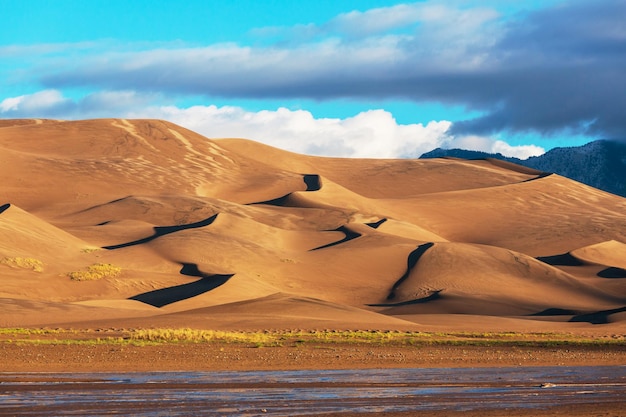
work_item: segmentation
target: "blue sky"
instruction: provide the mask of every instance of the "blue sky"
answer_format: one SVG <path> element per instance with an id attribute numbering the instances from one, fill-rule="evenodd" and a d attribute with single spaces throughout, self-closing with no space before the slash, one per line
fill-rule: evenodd
<path id="1" fill-rule="evenodd" d="M 301 153 L 353 157 L 415 157 L 436 147 L 464 147 L 522 157 L 540 154 L 551 147 L 578 145 L 600 138 L 626 139 L 626 30 L 622 20 L 626 13 L 626 0 L 515 1 L 511 0 L 430 0 L 407 2 L 377 0 L 305 1 L 194 1 L 92 0 L 88 1 L 0 0 L 3 22 L 0 35 L 0 117 L 76 119 L 110 117 L 167 119 L 211 137 L 244 137 Z"/>

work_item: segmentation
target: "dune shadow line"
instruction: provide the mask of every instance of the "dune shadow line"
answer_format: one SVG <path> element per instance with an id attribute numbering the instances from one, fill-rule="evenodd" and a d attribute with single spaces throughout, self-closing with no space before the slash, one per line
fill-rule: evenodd
<path id="1" fill-rule="evenodd" d="M 577 315 L 584 314 L 583 312 L 575 310 L 564 309 L 558 308 L 549 308 L 542 311 L 528 315 L 531 316 L 535 316 L 539 317 L 548 316 L 559 316 L 570 315 L 574 316 Z"/>
<path id="2" fill-rule="evenodd" d="M 132 194 L 124 197 L 112 200 L 105 203 L 99 204 L 77 211 L 76 214 L 85 213 L 95 209 L 119 202 L 132 198 Z"/>
<path id="3" fill-rule="evenodd" d="M 346 236 L 344 238 L 338 241 L 327 244 L 316 248 L 310 249 L 310 251 L 314 251 L 330 247 L 344 243 L 362 236 L 363 235 L 350 229 L 346 226 L 341 226 L 338 228 L 331 231 L 337 231 L 342 233 Z"/>
<path id="4" fill-rule="evenodd" d="M 567 253 L 549 256 L 540 257 L 536 257 L 536 259 L 552 266 L 580 266 L 584 265 L 584 263 L 572 255 L 568 251 Z"/>
<path id="5" fill-rule="evenodd" d="M 536 177 L 521 181 L 521 183 L 534 181 L 537 180 L 553 175 L 553 173 L 549 172 L 544 172 L 540 174 L 536 176 Z"/>
<path id="6" fill-rule="evenodd" d="M 304 191 L 311 192 L 318 191 L 322 188 L 322 184 L 320 176 L 316 174 L 302 174 L 303 180 L 306 186 L 306 190 Z M 270 205 L 284 207 L 292 193 L 289 193 L 274 199 L 266 200 L 258 202 L 249 203 L 246 205 Z"/>
<path id="7" fill-rule="evenodd" d="M 149 242 L 159 237 L 169 234 L 185 230 L 207 226 L 214 222 L 218 214 L 216 214 L 208 218 L 194 223 L 171 226 L 154 227 L 154 234 L 148 237 L 129 242 L 116 245 L 104 246 L 103 249 L 112 250 L 133 246 Z"/>
<path id="8" fill-rule="evenodd" d="M 286 195 L 270 200 L 263 201 L 259 202 L 248 203 L 248 205 L 269 205 L 281 207 L 285 207 L 287 205 L 287 201 L 288 199 L 291 195 L 291 193 L 286 194 Z"/>
<path id="9" fill-rule="evenodd" d="M 304 174 L 303 176 L 303 180 L 306 185 L 307 186 L 306 191 L 319 191 L 322 187 L 321 179 L 319 175 L 315 174 Z"/>
<path id="10" fill-rule="evenodd" d="M 391 300 L 395 298 L 395 293 L 399 286 L 409 277 L 410 273 L 417 263 L 423 254 L 435 244 L 433 242 L 429 242 L 419 246 L 409 254 L 407 261 L 407 267 L 406 271 L 403 276 L 400 277 L 393 286 L 388 296 L 387 295 L 387 300 Z"/>
<path id="11" fill-rule="evenodd" d="M 557 308 L 549 308 L 538 313 L 530 314 L 530 316 L 573 316 L 567 321 L 572 322 L 586 322 L 592 324 L 605 324 L 609 323 L 609 316 L 617 313 L 626 312 L 626 307 L 622 307 L 620 308 L 589 312 L 565 309 Z"/>
<path id="12" fill-rule="evenodd" d="M 613 279 L 626 278 L 626 270 L 621 268 L 615 267 L 609 267 L 597 273 L 597 276 L 604 278 L 609 278 Z"/>
<path id="13" fill-rule="evenodd" d="M 582 266 L 586 264 L 568 252 L 563 254 L 542 257 L 538 257 L 535 259 L 553 266 Z M 626 269 L 615 267 L 608 267 L 597 273 L 597 277 L 615 279 L 626 278 Z"/>
<path id="14" fill-rule="evenodd" d="M 388 220 L 387 218 L 383 218 L 376 222 L 374 222 L 364 223 L 368 226 L 374 229 L 376 229 L 379 227 Z"/>
<path id="15" fill-rule="evenodd" d="M 235 274 L 206 274 L 199 270 L 197 265 L 192 263 L 183 263 L 180 273 L 187 276 L 202 277 L 199 280 L 189 283 L 156 290 L 136 295 L 128 299 L 138 301 L 160 308 L 166 305 L 194 297 L 210 291 L 226 283 Z"/>
<path id="16" fill-rule="evenodd" d="M 7 203 L 0 206 L 0 214 L 7 210 L 11 205 L 10 203 Z"/>
<path id="17" fill-rule="evenodd" d="M 417 299 L 396 303 L 385 303 L 371 304 L 367 304 L 367 306 L 376 307 L 394 307 L 410 305 L 422 304 L 440 299 L 441 298 L 440 293 L 444 290 L 435 290 L 437 291 L 432 291 L 430 295 L 428 296 Z"/>
<path id="18" fill-rule="evenodd" d="M 609 316 L 617 313 L 626 312 L 626 307 L 622 307 L 620 308 L 612 309 L 577 315 L 571 318 L 568 322 L 586 322 L 592 324 L 605 324 L 609 323 Z"/>

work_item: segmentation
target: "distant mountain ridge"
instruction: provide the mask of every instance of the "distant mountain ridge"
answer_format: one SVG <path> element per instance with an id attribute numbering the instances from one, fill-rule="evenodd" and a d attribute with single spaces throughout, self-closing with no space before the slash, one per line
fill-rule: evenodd
<path id="1" fill-rule="evenodd" d="M 439 148 L 421 155 L 420 159 L 447 157 L 453 157 L 467 159 L 476 159 L 493 158 L 507 161 L 546 172 L 552 172 L 614 194 L 626 197 L 626 143 L 606 140 L 598 140 L 579 147 L 563 147 L 555 148 L 539 156 L 531 157 L 526 160 L 510 157 L 506 157 L 499 153 L 495 154 L 486 152 L 457 149 L 443 149 Z"/>

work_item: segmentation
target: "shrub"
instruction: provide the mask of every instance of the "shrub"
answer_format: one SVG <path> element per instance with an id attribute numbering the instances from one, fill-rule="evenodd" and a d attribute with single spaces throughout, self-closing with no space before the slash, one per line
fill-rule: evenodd
<path id="1" fill-rule="evenodd" d="M 142 329 L 134 331 L 131 335 L 131 340 L 140 340 L 160 343 L 183 342 L 198 343 L 216 341 L 253 344 L 258 347 L 272 345 L 276 342 L 277 336 L 258 332 L 216 331 L 218 330 L 198 330 L 185 328 L 183 329 Z"/>
<path id="2" fill-rule="evenodd" d="M 80 251 L 83 253 L 92 253 L 101 250 L 101 248 L 95 247 L 91 247 L 87 248 L 84 248 Z"/>
<path id="3" fill-rule="evenodd" d="M 99 280 L 105 278 L 110 278 L 118 276 L 122 270 L 121 268 L 110 264 L 97 263 L 90 266 L 85 270 L 81 271 L 77 271 L 68 273 L 68 276 L 73 280 L 78 281 Z"/>
<path id="4" fill-rule="evenodd" d="M 4 264 L 14 268 L 19 268 L 28 269 L 32 270 L 36 272 L 43 272 L 43 263 L 39 260 L 34 258 L 12 257 L 6 257 L 0 260 L 0 264 Z"/>

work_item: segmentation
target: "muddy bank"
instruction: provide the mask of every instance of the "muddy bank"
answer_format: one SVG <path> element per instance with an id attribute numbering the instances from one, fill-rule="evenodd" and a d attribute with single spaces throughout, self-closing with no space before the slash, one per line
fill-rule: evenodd
<path id="1" fill-rule="evenodd" d="M 343 344 L 307 344 L 290 346 L 266 347 L 224 343 L 168 344 L 141 346 L 106 344 L 42 344 L 7 342 L 0 342 L 0 372 L 39 372 L 172 371 L 247 370 L 398 368 L 541 366 L 623 365 L 626 361 L 626 350 L 621 346 L 570 346 L 565 348 L 500 346 L 496 347 L 464 346 L 382 346 Z"/>

